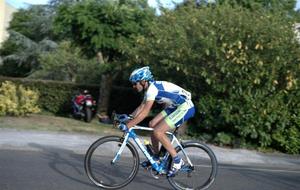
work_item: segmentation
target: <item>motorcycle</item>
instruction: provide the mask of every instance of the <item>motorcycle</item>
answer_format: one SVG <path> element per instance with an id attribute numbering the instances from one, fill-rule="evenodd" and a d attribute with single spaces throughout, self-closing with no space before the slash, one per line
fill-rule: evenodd
<path id="1" fill-rule="evenodd" d="M 96 112 L 96 102 L 90 94 L 81 94 L 76 96 L 75 96 L 72 101 L 73 107 L 73 117 L 78 119 L 82 119 L 83 118 L 85 122 L 89 122 L 91 121 L 93 116 Z"/>

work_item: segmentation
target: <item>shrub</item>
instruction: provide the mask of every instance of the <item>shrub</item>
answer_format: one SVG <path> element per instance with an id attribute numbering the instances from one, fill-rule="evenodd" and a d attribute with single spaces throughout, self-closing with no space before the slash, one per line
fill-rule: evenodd
<path id="1" fill-rule="evenodd" d="M 233 141 L 232 143 L 233 139 L 233 135 L 224 133 L 225 132 L 221 132 L 217 134 L 215 139 L 213 140 L 216 142 L 221 145 L 232 145 Z"/>
<path id="2" fill-rule="evenodd" d="M 21 85 L 18 86 L 11 82 L 7 81 L 6 81 L 1 84 L 0 91 L 0 115 L 8 115 L 19 116 L 23 116 L 30 113 L 38 113 L 40 110 L 37 105 L 37 102 L 39 97 L 38 92 L 36 92 L 27 88 L 26 88 Z"/>
<path id="3" fill-rule="evenodd" d="M 195 118 L 192 131 L 197 134 L 208 133 L 215 135 L 219 133 L 232 134 L 244 144 L 252 144 L 264 148 L 275 148 L 287 152 L 300 152 L 300 146 L 293 140 L 300 135 L 300 126 L 296 118 L 300 118 L 299 104 L 300 78 L 300 48 L 299 41 L 295 38 L 294 27 L 295 20 L 279 11 L 271 12 L 259 9 L 251 10 L 236 6 L 234 7 L 226 5 L 214 6 L 206 8 L 197 8 L 188 5 L 179 7 L 175 11 L 165 12 L 163 16 L 159 17 L 153 26 L 149 38 L 143 38 L 139 40 L 140 59 L 152 67 L 158 78 L 162 76 L 164 80 L 169 79 L 191 91 L 197 108 L 197 114 Z M 206 112 L 204 120 L 199 118 L 202 112 Z"/>

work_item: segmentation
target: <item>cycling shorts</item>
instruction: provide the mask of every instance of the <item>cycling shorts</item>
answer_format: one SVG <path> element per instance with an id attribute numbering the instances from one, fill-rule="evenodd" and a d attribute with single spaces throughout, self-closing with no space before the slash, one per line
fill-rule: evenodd
<path id="1" fill-rule="evenodd" d="M 194 103 L 193 105 L 192 101 L 187 101 L 176 107 L 169 107 L 163 110 L 161 113 L 164 117 L 164 119 L 166 122 L 170 127 L 172 129 L 176 128 L 180 126 L 186 121 L 190 118 L 194 116 L 195 112 Z"/>

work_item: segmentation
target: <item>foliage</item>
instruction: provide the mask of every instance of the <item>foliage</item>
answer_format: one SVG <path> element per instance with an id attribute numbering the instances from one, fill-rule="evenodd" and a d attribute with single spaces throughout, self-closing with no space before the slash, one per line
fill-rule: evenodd
<path id="1" fill-rule="evenodd" d="M 39 99 L 37 103 L 40 108 L 44 111 L 50 112 L 57 115 L 66 115 L 71 112 L 71 100 L 74 95 L 78 93 L 84 89 L 88 89 L 92 94 L 93 96 L 97 97 L 97 86 L 92 86 L 78 85 L 71 83 L 67 83 L 43 80 L 18 79 L 16 78 L 0 78 L 0 81 L 4 81 L 9 80 L 19 85 L 21 85 L 39 92 Z"/>
<path id="2" fill-rule="evenodd" d="M 281 13 L 266 12 L 260 9 L 256 10 L 251 10 L 240 7 L 233 7 L 227 5 L 197 9 L 192 5 L 178 7 L 175 12 L 165 11 L 161 17 L 153 25 L 149 37 L 142 37 L 138 42 L 139 55 L 137 61 L 151 65 L 160 78 L 163 74 L 165 79 L 170 79 L 175 82 L 193 92 L 194 99 L 198 108 L 198 116 L 204 111 L 207 117 L 201 121 L 195 119 L 196 126 L 203 126 L 202 130 L 195 126 L 194 132 L 200 133 L 204 131 L 215 134 L 222 132 L 234 135 L 242 141 L 257 144 L 261 147 L 272 147 L 293 153 L 299 152 L 300 148 L 293 140 L 299 136 L 300 126 L 294 120 L 299 117 L 299 95 L 300 47 L 294 36 L 293 27 L 294 20 L 289 17 L 282 17 Z M 288 134 L 293 136 L 288 138 Z"/>
<path id="3" fill-rule="evenodd" d="M 221 132 L 217 134 L 215 140 L 217 143 L 223 146 L 224 145 L 232 145 L 233 141 L 232 143 L 233 139 L 233 135 L 231 134 L 227 134 L 223 132 Z"/>
<path id="4" fill-rule="evenodd" d="M 111 87 L 114 80 L 125 69 L 131 66 L 132 62 L 130 61 L 131 51 L 135 45 L 135 40 L 137 36 L 144 35 L 148 29 L 150 21 L 155 17 L 154 9 L 149 7 L 146 0 L 137 0 L 117 1 L 103 0 L 99 1 L 95 0 L 89 0 L 85 1 L 80 1 L 71 5 L 67 3 L 59 6 L 57 14 L 55 18 L 55 26 L 56 30 L 59 34 L 71 39 L 72 43 L 81 48 L 84 54 L 90 58 L 96 58 L 101 65 L 101 76 L 100 93 L 98 109 L 98 113 L 105 115 L 107 115 L 108 109 L 108 104 L 111 91 Z"/>
<path id="5" fill-rule="evenodd" d="M 58 33 L 63 33 L 66 37 L 70 37 L 73 43 L 79 46 L 83 50 L 84 54 L 94 58 L 99 52 L 101 52 L 106 63 L 111 63 L 107 66 L 113 70 L 120 70 L 120 64 L 126 60 L 126 52 L 136 45 L 134 39 L 138 34 L 143 34 L 147 27 L 148 22 L 154 17 L 154 10 L 148 7 L 146 1 L 141 0 L 137 1 L 112 1 L 104 0 L 100 1 L 92 0 L 82 1 L 71 5 L 65 4 L 61 5 L 55 18 L 55 28 Z"/>
<path id="6" fill-rule="evenodd" d="M 17 76 L 22 77 L 30 75 L 34 71 L 39 67 L 38 57 L 45 52 L 51 51 L 56 48 L 57 44 L 53 41 L 45 39 L 39 42 L 35 42 L 22 34 L 14 31 L 10 31 L 10 36 L 7 41 L 5 41 L 1 51 L 0 52 L 3 59 L 3 64 L 0 73 L 5 76 Z M 8 49 L 4 48 L 8 47 Z"/>
<path id="7" fill-rule="evenodd" d="M 2 48 L 0 50 L 0 54 L 3 58 L 3 65 L 0 74 L 2 75 L 9 76 L 22 77 L 30 75 L 31 73 L 39 67 L 38 57 L 45 52 L 50 51 L 56 47 L 56 43 L 52 40 L 56 38 L 52 31 L 52 24 L 53 16 L 55 12 L 50 6 L 46 5 L 34 5 L 26 9 L 22 9 L 15 13 L 13 18 L 10 23 L 9 30 L 10 35 L 8 39 L 2 44 Z"/>
<path id="8" fill-rule="evenodd" d="M 46 53 L 41 55 L 39 60 L 40 64 L 40 69 L 31 75 L 30 78 L 45 79 L 74 82 L 81 83 L 92 83 L 99 82 L 101 70 L 100 64 L 99 64 L 94 60 L 88 60 L 83 58 L 80 49 L 76 47 L 72 47 L 69 41 L 62 41 L 58 46 L 58 48 L 51 52 Z"/>
<path id="9" fill-rule="evenodd" d="M 56 37 L 53 32 L 52 26 L 53 18 L 54 14 L 55 16 L 55 10 L 52 6 L 46 5 L 31 5 L 29 8 L 25 9 L 21 9 L 15 13 L 8 29 L 20 33 L 30 39 L 36 42 L 43 41 L 41 40 L 48 39 L 55 39 Z"/>
<path id="10" fill-rule="evenodd" d="M 52 81 L 42 80 L 22 79 L 14 78 L 0 77 L 0 82 L 11 81 L 15 84 L 19 86 L 23 86 L 34 90 L 39 92 L 39 98 L 37 104 L 40 109 L 44 111 L 52 113 L 56 115 L 69 115 L 72 110 L 72 106 L 71 101 L 74 96 L 84 89 L 88 89 L 92 96 L 97 100 L 99 96 L 99 89 L 98 85 L 76 84 L 68 82 Z M 139 94 L 135 93 L 133 89 L 115 86 L 114 86 L 112 90 L 110 102 L 109 107 L 109 114 L 114 110 L 120 113 L 131 113 L 135 107 L 140 103 L 140 98 Z M 130 104 L 127 103 L 130 102 Z"/>
<path id="11" fill-rule="evenodd" d="M 217 3 L 221 5 L 223 4 L 227 4 L 241 6 L 243 7 L 254 11 L 258 9 L 262 8 L 266 10 L 275 11 L 283 11 L 290 12 L 288 13 L 294 12 L 294 8 L 296 4 L 296 0 L 263 0 L 265 1 L 257 0 L 218 0 Z"/>
<path id="12" fill-rule="evenodd" d="M 38 92 L 36 92 L 27 88 L 25 88 L 21 85 L 18 86 L 11 82 L 7 81 L 6 81 L 1 84 L 0 91 L 0 115 L 5 115 L 22 116 L 26 115 L 30 113 L 38 113 L 40 110 L 37 104 L 39 97 Z"/>

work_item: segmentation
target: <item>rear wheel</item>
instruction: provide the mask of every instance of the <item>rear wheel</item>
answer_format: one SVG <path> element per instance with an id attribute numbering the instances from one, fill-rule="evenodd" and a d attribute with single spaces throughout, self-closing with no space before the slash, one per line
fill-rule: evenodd
<path id="1" fill-rule="evenodd" d="M 84 164 L 87 175 L 92 182 L 97 186 L 106 189 L 116 189 L 121 188 L 125 186 L 133 180 L 137 173 L 139 166 L 139 158 L 138 153 L 136 149 L 132 143 L 128 142 L 123 151 L 116 162 L 113 165 L 112 161 L 115 157 L 122 143 L 121 137 L 115 136 L 110 136 L 101 138 L 91 145 L 86 154 Z"/>
<path id="2" fill-rule="evenodd" d="M 182 190 L 185 189 L 195 189 L 200 190 L 207 189 L 214 181 L 217 174 L 217 160 L 214 154 L 210 148 L 204 144 L 197 142 L 189 142 L 182 144 L 184 150 L 191 162 L 190 164 L 180 148 L 177 148 L 178 155 L 184 160 L 185 164 L 179 172 L 173 177 L 169 177 L 168 179 L 171 185 L 176 189 Z"/>

